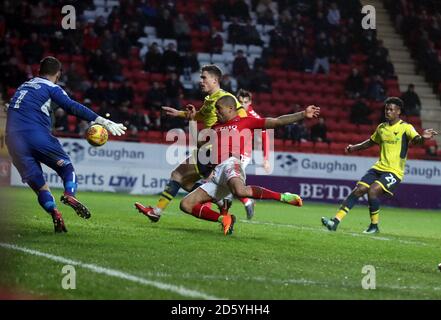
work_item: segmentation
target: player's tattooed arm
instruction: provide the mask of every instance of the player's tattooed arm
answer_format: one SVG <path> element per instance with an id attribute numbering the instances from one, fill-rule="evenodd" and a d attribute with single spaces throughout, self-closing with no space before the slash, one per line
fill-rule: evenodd
<path id="1" fill-rule="evenodd" d="M 415 145 L 423 145 L 425 140 L 433 138 L 434 136 L 438 134 L 438 132 L 433 129 L 425 129 L 422 135 L 419 135 L 412 139 L 411 143 Z"/>

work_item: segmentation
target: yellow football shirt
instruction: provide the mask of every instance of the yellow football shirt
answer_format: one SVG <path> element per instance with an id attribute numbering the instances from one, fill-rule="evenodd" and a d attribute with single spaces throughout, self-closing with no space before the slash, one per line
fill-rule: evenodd
<path id="1" fill-rule="evenodd" d="M 204 102 L 201 108 L 196 112 L 195 120 L 203 122 L 204 126 L 208 128 L 212 127 L 217 121 L 216 111 L 215 104 L 218 99 L 222 97 L 227 95 L 231 96 L 235 99 L 238 113 L 239 117 L 245 117 L 247 116 L 246 112 L 241 105 L 234 95 L 222 89 L 221 89 L 216 92 L 212 94 L 205 97 Z"/>
<path id="2" fill-rule="evenodd" d="M 419 135 L 412 125 L 400 120 L 395 125 L 390 125 L 386 122 L 380 124 L 372 135 L 370 139 L 380 145 L 380 158 L 374 165 L 372 168 L 381 171 L 390 172 L 394 173 L 400 180 L 403 180 L 405 163 L 407 158 L 408 148 L 410 141 Z"/>

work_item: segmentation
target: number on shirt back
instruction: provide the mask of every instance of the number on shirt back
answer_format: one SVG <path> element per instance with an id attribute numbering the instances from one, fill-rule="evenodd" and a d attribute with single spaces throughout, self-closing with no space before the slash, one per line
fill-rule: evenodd
<path id="1" fill-rule="evenodd" d="M 14 108 L 17 109 L 20 107 L 20 104 L 26 94 L 27 94 L 28 90 L 20 90 L 19 92 L 19 96 L 16 101 L 14 105 Z"/>

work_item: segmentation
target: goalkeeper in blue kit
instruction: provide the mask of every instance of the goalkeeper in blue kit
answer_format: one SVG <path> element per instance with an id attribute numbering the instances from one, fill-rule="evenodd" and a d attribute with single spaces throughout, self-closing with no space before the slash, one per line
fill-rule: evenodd
<path id="1" fill-rule="evenodd" d="M 57 83 L 61 74 L 61 62 L 53 57 L 46 57 L 40 63 L 39 76 L 24 83 L 17 89 L 10 102 L 7 112 L 6 135 L 6 143 L 13 163 L 19 172 L 23 182 L 28 184 L 37 195 L 39 203 L 43 209 L 51 215 L 54 225 L 55 232 L 67 232 L 61 213 L 57 208 L 55 200 L 43 175 L 41 162 L 56 171 L 63 181 L 64 193 L 60 200 L 65 204 L 73 208 L 79 216 L 86 219 L 90 218 L 90 211 L 75 197 L 77 189 L 77 181 L 74 169 L 71 161 L 59 142 L 51 133 L 52 126 L 51 113 L 51 103 L 53 102 L 70 114 L 87 121 L 92 121 L 105 127 L 111 134 L 120 136 L 124 134 L 126 129 L 123 124 L 118 124 L 102 117 L 83 105 L 69 98 L 67 94 Z"/>

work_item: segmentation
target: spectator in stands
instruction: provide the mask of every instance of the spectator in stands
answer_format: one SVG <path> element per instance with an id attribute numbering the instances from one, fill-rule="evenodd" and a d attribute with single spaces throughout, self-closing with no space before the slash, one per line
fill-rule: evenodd
<path id="1" fill-rule="evenodd" d="M 420 99 L 418 95 L 415 91 L 415 87 L 414 84 L 408 84 L 408 90 L 400 97 L 403 101 L 404 105 L 404 113 L 405 115 L 414 116 L 420 116 L 421 110 L 421 103 Z"/>
<path id="2" fill-rule="evenodd" d="M 108 104 L 112 107 L 119 103 L 120 101 L 119 94 L 115 85 L 113 82 L 108 82 L 108 86 L 103 91 L 103 99 L 108 102 Z"/>
<path id="3" fill-rule="evenodd" d="M 79 135 L 80 136 L 84 136 L 85 134 L 85 133 L 89 127 L 90 126 L 88 121 L 84 120 L 79 120 L 79 118 L 75 129 L 75 133 Z"/>
<path id="4" fill-rule="evenodd" d="M 270 46 L 273 50 L 278 48 L 282 48 L 286 46 L 286 37 L 284 36 L 282 28 L 279 25 L 269 32 L 270 38 Z"/>
<path id="5" fill-rule="evenodd" d="M 49 15 L 50 11 L 46 6 L 45 8 L 45 4 L 43 1 L 39 1 L 36 5 L 31 5 L 31 20 L 33 24 L 40 24 L 45 21 L 45 20 Z"/>
<path id="6" fill-rule="evenodd" d="M 428 160 L 438 160 L 439 158 L 437 149 L 437 145 L 430 145 L 426 150 L 426 157 L 423 159 Z"/>
<path id="7" fill-rule="evenodd" d="M 236 56 L 233 62 L 233 66 L 232 68 L 233 74 L 236 78 L 238 77 L 247 75 L 249 73 L 250 69 L 246 56 L 244 55 L 244 51 L 240 49 L 236 52 Z"/>
<path id="8" fill-rule="evenodd" d="M 173 25 L 174 25 L 172 16 L 171 15 L 169 10 L 167 9 L 163 9 L 157 20 L 156 29 L 157 34 L 159 38 L 174 38 L 175 36 Z"/>
<path id="9" fill-rule="evenodd" d="M 243 21 L 247 21 L 250 17 L 249 10 L 248 6 L 244 0 L 233 0 L 231 1 L 230 2 L 230 13 L 231 17 L 236 17 Z"/>
<path id="10" fill-rule="evenodd" d="M 144 65 L 145 71 L 146 71 L 154 73 L 157 73 L 162 71 L 161 66 L 162 68 L 162 55 L 156 42 L 153 42 L 150 46 L 148 51 L 145 56 L 144 61 L 145 59 L 145 67 Z"/>
<path id="11" fill-rule="evenodd" d="M 212 27 L 210 37 L 210 41 L 209 48 L 211 53 L 215 53 L 220 54 L 222 53 L 222 49 L 224 44 L 222 35 L 219 33 L 215 27 Z"/>
<path id="12" fill-rule="evenodd" d="M 314 65 L 314 58 L 309 49 L 305 47 L 303 47 L 301 51 L 301 55 L 299 55 L 296 65 L 296 70 L 303 72 L 308 72 L 308 73 L 312 72 Z"/>
<path id="13" fill-rule="evenodd" d="M 321 116 L 318 123 L 314 124 L 311 128 L 311 140 L 314 142 L 325 142 L 329 143 L 329 141 L 327 138 L 327 127 L 325 123 L 325 119 Z"/>
<path id="14" fill-rule="evenodd" d="M 104 33 L 103 37 L 101 41 L 101 45 L 100 48 L 104 55 L 106 56 L 110 56 L 115 50 L 112 33 L 111 34 L 110 30 L 105 30 Z"/>
<path id="15" fill-rule="evenodd" d="M 58 30 L 50 37 L 50 50 L 55 53 L 65 53 L 69 52 L 71 48 L 70 49 L 71 44 L 68 41 L 64 36 L 62 32 Z"/>
<path id="16" fill-rule="evenodd" d="M 119 63 L 117 53 L 113 52 L 112 51 L 110 61 L 108 62 L 107 69 L 107 80 L 110 81 L 121 82 L 125 79 L 124 78 L 122 74 L 122 65 Z"/>
<path id="17" fill-rule="evenodd" d="M 344 64 L 348 64 L 350 59 L 351 47 L 349 43 L 348 37 L 344 34 L 342 34 L 339 38 L 332 51 L 333 51 L 334 61 L 332 62 L 337 63 Z"/>
<path id="18" fill-rule="evenodd" d="M 99 85 L 98 81 L 94 81 L 91 87 L 86 90 L 84 97 L 85 99 L 89 99 L 92 103 L 97 103 L 102 101 L 103 99 L 103 93 Z"/>
<path id="19" fill-rule="evenodd" d="M 185 52 L 190 51 L 191 47 L 191 39 L 190 32 L 191 34 L 191 29 L 189 24 L 182 13 L 179 13 L 177 18 L 174 21 L 174 30 L 176 37 L 178 45 L 178 49 L 179 51 L 183 51 Z"/>
<path id="20" fill-rule="evenodd" d="M 0 60 L 0 64 L 1 66 L 0 71 L 0 76 L 1 82 L 8 86 L 16 88 L 17 87 L 27 80 L 26 74 L 21 70 L 19 66 L 17 57 L 12 56 L 7 60 Z"/>
<path id="21" fill-rule="evenodd" d="M 224 74 L 222 77 L 220 85 L 223 90 L 233 93 L 234 92 L 236 92 L 237 88 L 237 83 L 236 79 L 235 79 L 228 74 Z"/>
<path id="22" fill-rule="evenodd" d="M 127 36 L 129 40 L 132 44 L 136 44 L 139 38 L 145 35 L 143 29 L 143 25 L 139 24 L 139 22 L 135 21 L 130 21 L 126 29 L 127 31 Z"/>
<path id="23" fill-rule="evenodd" d="M 103 35 L 106 29 L 107 25 L 106 19 L 102 16 L 98 16 L 95 21 L 94 23 L 94 27 L 93 27 L 96 34 L 100 37 Z"/>
<path id="24" fill-rule="evenodd" d="M 261 46 L 263 43 L 258 32 L 251 19 L 247 19 L 247 24 L 243 27 L 244 37 L 244 44 Z"/>
<path id="25" fill-rule="evenodd" d="M 194 25 L 197 30 L 204 32 L 209 32 L 211 28 L 211 22 L 206 10 L 204 6 L 200 6 L 195 16 Z"/>
<path id="26" fill-rule="evenodd" d="M 256 7 L 257 21 L 257 23 L 265 25 L 265 24 L 272 25 L 274 24 L 274 18 L 275 12 L 273 9 L 272 2 L 273 4 L 272 0 L 260 0 Z"/>
<path id="27" fill-rule="evenodd" d="M 394 65 L 393 64 L 391 61 L 390 56 L 388 56 L 381 70 L 380 74 L 381 74 L 383 78 L 388 79 L 392 79 L 396 78 Z"/>
<path id="28" fill-rule="evenodd" d="M 139 132 L 140 131 L 147 131 L 149 128 L 147 120 L 148 116 L 147 114 L 148 113 L 143 110 L 142 106 L 135 106 L 134 108 L 134 112 L 131 113 L 130 116 L 129 120 L 130 126 L 129 128 L 133 131 Z"/>
<path id="29" fill-rule="evenodd" d="M 54 113 L 55 120 L 54 121 L 54 130 L 60 132 L 68 132 L 69 130 L 67 113 L 61 108 L 57 108 Z"/>
<path id="30" fill-rule="evenodd" d="M 345 88 L 346 94 L 350 99 L 354 99 L 360 97 L 364 94 L 365 88 L 364 80 L 357 68 L 353 68 L 350 75 L 349 76 L 346 80 L 345 84 Z"/>
<path id="31" fill-rule="evenodd" d="M 167 45 L 167 49 L 164 52 L 162 58 L 162 69 L 164 73 L 175 72 L 180 73 L 181 67 L 181 59 L 180 55 L 176 52 L 176 48 L 175 43 L 171 42 Z"/>
<path id="32" fill-rule="evenodd" d="M 327 20 L 330 25 L 336 27 L 340 25 L 341 14 L 336 2 L 332 2 L 328 11 L 327 16 Z"/>
<path id="33" fill-rule="evenodd" d="M 99 80 L 103 79 L 104 75 L 107 71 L 107 66 L 104 55 L 103 55 L 101 50 L 97 49 L 96 51 L 91 54 L 88 64 L 88 68 L 90 77 L 95 80 Z"/>
<path id="34" fill-rule="evenodd" d="M 232 18 L 230 23 L 228 27 L 228 39 L 230 43 L 234 44 L 239 43 L 243 43 L 243 32 L 242 27 L 239 23 L 237 18 Z"/>
<path id="35" fill-rule="evenodd" d="M 132 84 L 127 81 L 123 81 L 122 85 L 121 86 L 118 90 L 118 96 L 121 103 L 127 103 L 131 104 L 134 95 L 133 90 L 131 85 Z"/>
<path id="36" fill-rule="evenodd" d="M 383 80 L 380 75 L 375 75 L 377 76 L 372 76 L 368 85 L 367 90 L 367 97 L 376 101 L 382 101 L 386 99 L 386 91 Z"/>
<path id="37" fill-rule="evenodd" d="M 117 34 L 115 37 L 114 41 L 114 45 L 115 51 L 119 57 L 128 58 L 129 58 L 129 55 L 132 44 L 130 40 L 127 36 L 127 33 L 125 29 L 121 29 Z"/>
<path id="38" fill-rule="evenodd" d="M 44 53 L 44 49 L 42 45 L 39 37 L 37 33 L 32 31 L 31 35 L 30 40 L 27 41 L 22 48 L 22 52 L 23 56 L 25 62 L 30 65 L 34 64 L 38 64 L 42 58 Z"/>
<path id="39" fill-rule="evenodd" d="M 382 47 L 377 47 L 373 52 L 373 53 L 369 55 L 368 62 L 368 71 L 369 75 L 382 74 L 384 73 L 384 71 L 388 66 L 387 67 L 387 62 L 388 52 L 386 48 Z"/>
<path id="40" fill-rule="evenodd" d="M 182 61 L 182 71 L 185 77 L 186 76 L 191 76 L 191 74 L 199 71 L 200 69 L 200 65 L 195 52 L 188 51 L 185 54 L 182 58 L 181 63 Z"/>
<path id="41" fill-rule="evenodd" d="M 146 105 L 147 107 L 151 107 L 158 110 L 162 107 L 161 106 L 165 105 L 166 101 L 165 93 L 159 82 L 155 81 L 154 80 L 153 85 L 149 91 L 147 92 L 146 101 Z"/>
<path id="42" fill-rule="evenodd" d="M 165 86 L 166 102 L 167 106 L 170 106 L 179 109 L 180 107 L 180 101 L 183 97 L 184 88 L 177 75 L 175 72 L 172 72 L 169 77 L 165 82 Z"/>
<path id="43" fill-rule="evenodd" d="M 69 67 L 68 71 L 64 73 L 63 77 L 67 87 L 71 90 L 74 91 L 84 91 L 86 90 L 88 86 L 84 78 L 76 69 L 76 63 L 72 62 Z"/>
<path id="44" fill-rule="evenodd" d="M 288 139 L 298 143 L 308 141 L 310 137 L 309 136 L 308 130 L 306 126 L 304 125 L 303 120 L 299 121 L 299 122 L 286 126 L 285 129 L 284 139 Z"/>
<path id="45" fill-rule="evenodd" d="M 371 124 L 371 122 L 368 118 L 371 113 L 371 111 L 363 98 L 358 98 L 355 103 L 351 106 L 350 115 L 350 119 L 351 123 L 356 124 Z"/>
<path id="46" fill-rule="evenodd" d="M 213 4 L 212 3 L 212 8 L 214 15 L 220 19 L 222 21 L 229 20 L 230 16 L 231 9 L 229 0 L 215 0 Z"/>
<path id="47" fill-rule="evenodd" d="M 325 74 L 328 74 L 330 70 L 329 57 L 331 54 L 331 50 L 329 42 L 325 33 L 321 32 L 319 36 L 319 38 L 316 45 L 315 53 L 316 55 L 312 72 L 317 73 L 321 68 Z"/>
<path id="48" fill-rule="evenodd" d="M 328 32 L 329 30 L 329 25 L 328 20 L 325 16 L 323 12 L 324 11 L 318 11 L 315 20 L 315 31 L 319 33 L 322 32 Z"/>
<path id="49" fill-rule="evenodd" d="M 258 65 L 257 68 L 252 71 L 250 75 L 251 79 L 251 91 L 258 92 L 262 92 L 271 93 L 272 89 L 272 85 L 271 79 L 264 69 L 261 65 Z"/>

